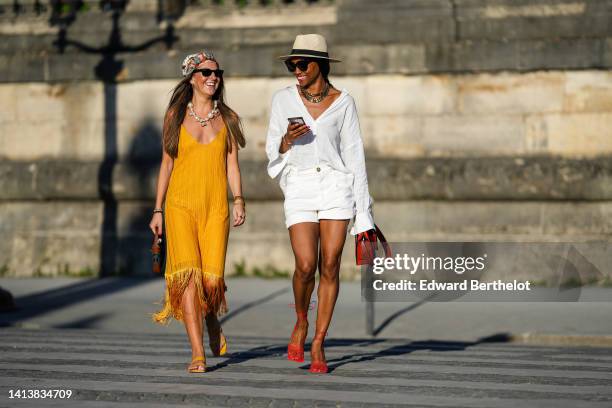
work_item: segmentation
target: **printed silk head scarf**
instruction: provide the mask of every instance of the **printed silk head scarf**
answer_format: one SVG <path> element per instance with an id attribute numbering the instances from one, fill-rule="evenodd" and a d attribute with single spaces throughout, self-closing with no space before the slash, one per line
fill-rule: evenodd
<path id="1" fill-rule="evenodd" d="M 182 64 L 182 74 L 184 77 L 188 76 L 195 70 L 198 65 L 207 60 L 211 60 L 216 62 L 216 60 L 213 53 L 205 50 L 204 50 L 197 53 L 186 56 Z"/>

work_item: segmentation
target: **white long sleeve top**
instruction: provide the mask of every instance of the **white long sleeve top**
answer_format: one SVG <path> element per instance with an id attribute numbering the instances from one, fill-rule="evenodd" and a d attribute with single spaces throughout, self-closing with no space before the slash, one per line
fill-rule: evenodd
<path id="1" fill-rule="evenodd" d="M 372 212 L 372 199 L 369 193 L 363 144 L 357 111 L 354 99 L 343 88 L 340 95 L 315 121 L 311 116 L 300 97 L 297 87 L 293 85 L 275 92 L 272 99 L 270 119 L 266 142 L 266 151 L 269 161 L 267 169 L 271 178 L 278 178 L 282 187 L 286 187 L 286 169 L 292 155 L 300 154 L 300 150 L 293 147 L 283 154 L 279 153 L 279 149 L 282 137 L 286 132 L 289 117 L 296 117 L 301 116 L 310 128 L 314 138 L 315 149 L 307 152 L 316 152 L 318 162 L 327 164 L 337 170 L 354 175 L 353 194 L 355 199 L 354 214 L 354 221 L 351 230 L 352 235 L 374 228 L 374 222 Z M 305 160 L 295 160 L 295 162 L 307 162 L 313 159 L 309 158 Z"/>

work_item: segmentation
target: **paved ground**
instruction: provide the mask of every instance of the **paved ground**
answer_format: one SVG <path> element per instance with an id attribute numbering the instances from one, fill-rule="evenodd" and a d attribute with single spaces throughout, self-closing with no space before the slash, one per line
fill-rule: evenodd
<path id="1" fill-rule="evenodd" d="M 612 288 L 583 290 L 585 295 L 591 292 L 598 293 L 597 298 L 610 300 L 603 302 L 547 302 L 517 303 L 439 302 L 407 303 L 376 303 L 375 318 L 378 337 L 419 340 L 474 341 L 487 337 L 508 334 L 536 333 L 569 336 L 598 335 L 612 335 Z M 128 332 L 162 334 L 171 333 L 184 334 L 183 326 L 174 321 L 167 327 L 151 324 L 150 314 L 155 311 L 163 292 L 163 281 L 159 279 L 0 279 L 0 286 L 11 291 L 21 309 L 13 314 L 0 313 L 0 324 L 31 328 L 75 328 L 109 330 L 115 332 Z M 227 284 L 230 313 L 224 318 L 224 330 L 231 335 L 260 336 L 285 338 L 294 324 L 294 313 L 291 308 L 292 294 L 290 282 L 286 280 L 230 279 Z M 343 282 L 329 335 L 335 338 L 365 336 L 365 305 L 362 301 L 359 282 Z M 310 320 L 315 317 L 311 311 Z"/>
<path id="2" fill-rule="evenodd" d="M 230 406 L 279 407 L 327 406 L 510 407 L 612 407 L 612 354 L 610 349 L 523 346 L 493 343 L 445 342 L 425 342 L 361 339 L 331 339 L 327 345 L 328 355 L 333 372 L 326 376 L 307 373 L 307 364 L 291 363 L 284 358 L 285 339 L 232 336 L 229 358 L 208 358 L 212 372 L 201 375 L 187 374 L 184 370 L 189 351 L 182 335 L 164 334 L 131 334 L 75 329 L 53 330 L 28 330 L 3 329 L 0 345 L 3 357 L 0 366 L 1 406 L 28 407 L 55 406 L 95 407 Z M 68 400 L 7 400 L 9 389 L 70 389 L 74 395 Z"/>
<path id="3" fill-rule="evenodd" d="M 293 324 L 289 281 L 237 279 L 228 281 L 230 312 L 222 323 L 230 343 L 230 354 L 223 358 L 209 358 L 210 372 L 200 376 L 185 373 L 190 354 L 183 327 L 175 321 L 167 327 L 153 325 L 148 318 L 163 290 L 162 280 L 124 279 L 85 280 L 71 279 L 0 279 L 0 286 L 13 292 L 21 309 L 0 315 L 0 388 L 0 407 L 26 406 L 83 407 L 248 406 L 290 407 L 307 406 L 531 407 L 612 407 L 612 348 L 597 347 L 519 344 L 504 342 L 508 334 L 532 333 L 572 338 L 605 339 L 612 333 L 612 302 L 546 303 L 484 303 L 460 302 L 411 304 L 385 303 L 376 304 L 376 338 L 364 334 L 364 309 L 358 284 L 342 284 L 341 295 L 327 345 L 327 355 L 333 372 L 328 376 L 312 375 L 307 371 L 308 363 L 298 364 L 285 360 L 286 339 Z M 74 393 L 69 400 L 9 400 L 9 389 L 70 389 Z M 606 299 L 611 289 L 595 290 L 600 298 Z"/>

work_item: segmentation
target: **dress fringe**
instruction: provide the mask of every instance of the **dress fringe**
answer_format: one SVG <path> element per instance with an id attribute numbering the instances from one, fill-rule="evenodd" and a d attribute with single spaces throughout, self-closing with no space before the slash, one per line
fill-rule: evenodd
<path id="1" fill-rule="evenodd" d="M 176 320 L 183 321 L 183 312 L 181 307 L 183 294 L 189 283 L 191 278 L 194 278 L 196 290 L 196 296 L 199 301 L 203 316 L 211 312 L 219 315 L 227 312 L 227 307 L 225 297 L 226 288 L 223 277 L 204 272 L 199 268 L 195 268 L 191 267 L 180 270 L 166 276 L 166 287 L 162 310 L 152 315 L 152 320 L 157 323 L 165 325 L 169 323 L 169 318 L 173 316 Z"/>

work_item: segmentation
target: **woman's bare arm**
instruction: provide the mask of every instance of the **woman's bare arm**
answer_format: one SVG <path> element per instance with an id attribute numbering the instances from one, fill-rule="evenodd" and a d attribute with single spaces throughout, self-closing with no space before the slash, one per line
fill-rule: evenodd
<path id="1" fill-rule="evenodd" d="M 158 176 L 156 197 L 155 206 L 156 209 L 161 209 L 164 201 L 173 167 L 174 159 L 163 150 L 162 159 Z M 154 212 L 149 226 L 152 232 L 158 235 L 162 235 L 163 231 L 163 219 L 162 214 L 158 212 Z"/>
<path id="2" fill-rule="evenodd" d="M 232 146 L 231 152 L 228 151 L 227 158 L 227 171 L 228 183 L 234 197 L 242 196 L 241 175 L 238 158 L 238 145 L 233 139 L 231 140 Z M 234 203 L 232 211 L 233 219 L 233 226 L 239 226 L 244 222 L 245 214 L 245 210 L 244 201 L 239 201 Z"/>
<path id="3" fill-rule="evenodd" d="M 162 155 L 162 159 L 159 172 L 157 184 L 157 191 L 156 195 L 155 208 L 162 208 L 163 203 L 164 201 L 173 167 L 174 160 L 167 152 L 163 151 Z"/>

